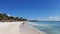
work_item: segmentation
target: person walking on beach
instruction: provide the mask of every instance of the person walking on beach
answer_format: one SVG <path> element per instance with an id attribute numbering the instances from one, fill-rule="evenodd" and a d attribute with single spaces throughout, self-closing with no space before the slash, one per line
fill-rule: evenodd
<path id="1" fill-rule="evenodd" d="M 23 23 L 24 24 L 25 24 L 24 20 Z"/>
<path id="2" fill-rule="evenodd" d="M 22 25 L 24 25 L 26 23 L 23 21 Z"/>

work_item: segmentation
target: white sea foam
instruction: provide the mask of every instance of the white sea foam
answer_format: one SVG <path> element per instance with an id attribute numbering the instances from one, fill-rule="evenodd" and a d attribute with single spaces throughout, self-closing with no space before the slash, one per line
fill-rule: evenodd
<path id="1" fill-rule="evenodd" d="M 52 24 L 41 24 L 29 22 L 28 24 L 35 26 L 39 26 L 49 28 L 53 28 L 49 26 L 52 26 Z"/>

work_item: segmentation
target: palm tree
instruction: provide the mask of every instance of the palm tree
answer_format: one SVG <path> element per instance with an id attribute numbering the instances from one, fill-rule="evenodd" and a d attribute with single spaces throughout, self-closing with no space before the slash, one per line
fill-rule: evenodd
<path id="1" fill-rule="evenodd" d="M 17 21 L 18 21 L 19 17 L 15 17 L 14 20 Z"/>
<path id="2" fill-rule="evenodd" d="M 14 17 L 12 16 L 8 17 L 9 22 L 10 21 L 13 21 Z"/>
<path id="3" fill-rule="evenodd" d="M 2 21 L 3 17 L 3 15 L 4 14 L 0 13 L 0 21 Z"/>
<path id="4" fill-rule="evenodd" d="M 3 16 L 3 20 L 6 21 L 8 20 L 8 17 L 6 13 L 4 13 Z"/>
<path id="5" fill-rule="evenodd" d="M 22 16 L 21 18 L 17 17 L 9 16 L 5 13 L 0 13 L 0 21 L 27 21 L 27 19 L 24 19 Z"/>
<path id="6" fill-rule="evenodd" d="M 25 19 L 22 17 L 18 19 L 21 21 L 27 21 L 27 19 Z"/>

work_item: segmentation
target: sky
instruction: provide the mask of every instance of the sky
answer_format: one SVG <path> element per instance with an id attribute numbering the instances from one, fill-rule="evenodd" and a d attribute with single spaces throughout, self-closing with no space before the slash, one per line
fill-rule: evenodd
<path id="1" fill-rule="evenodd" d="M 0 12 L 6 13 L 13 16 L 23 17 L 28 19 L 32 19 L 43 20 L 60 20 L 60 0 L 0 0 Z"/>

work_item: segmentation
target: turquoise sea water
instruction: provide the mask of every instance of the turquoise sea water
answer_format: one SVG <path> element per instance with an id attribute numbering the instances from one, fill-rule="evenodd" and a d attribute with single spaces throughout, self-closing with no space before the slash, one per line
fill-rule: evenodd
<path id="1" fill-rule="evenodd" d="M 44 32 L 48 34 L 60 34 L 60 21 L 43 21 L 39 22 L 29 22 L 28 24 L 35 28 Z"/>

